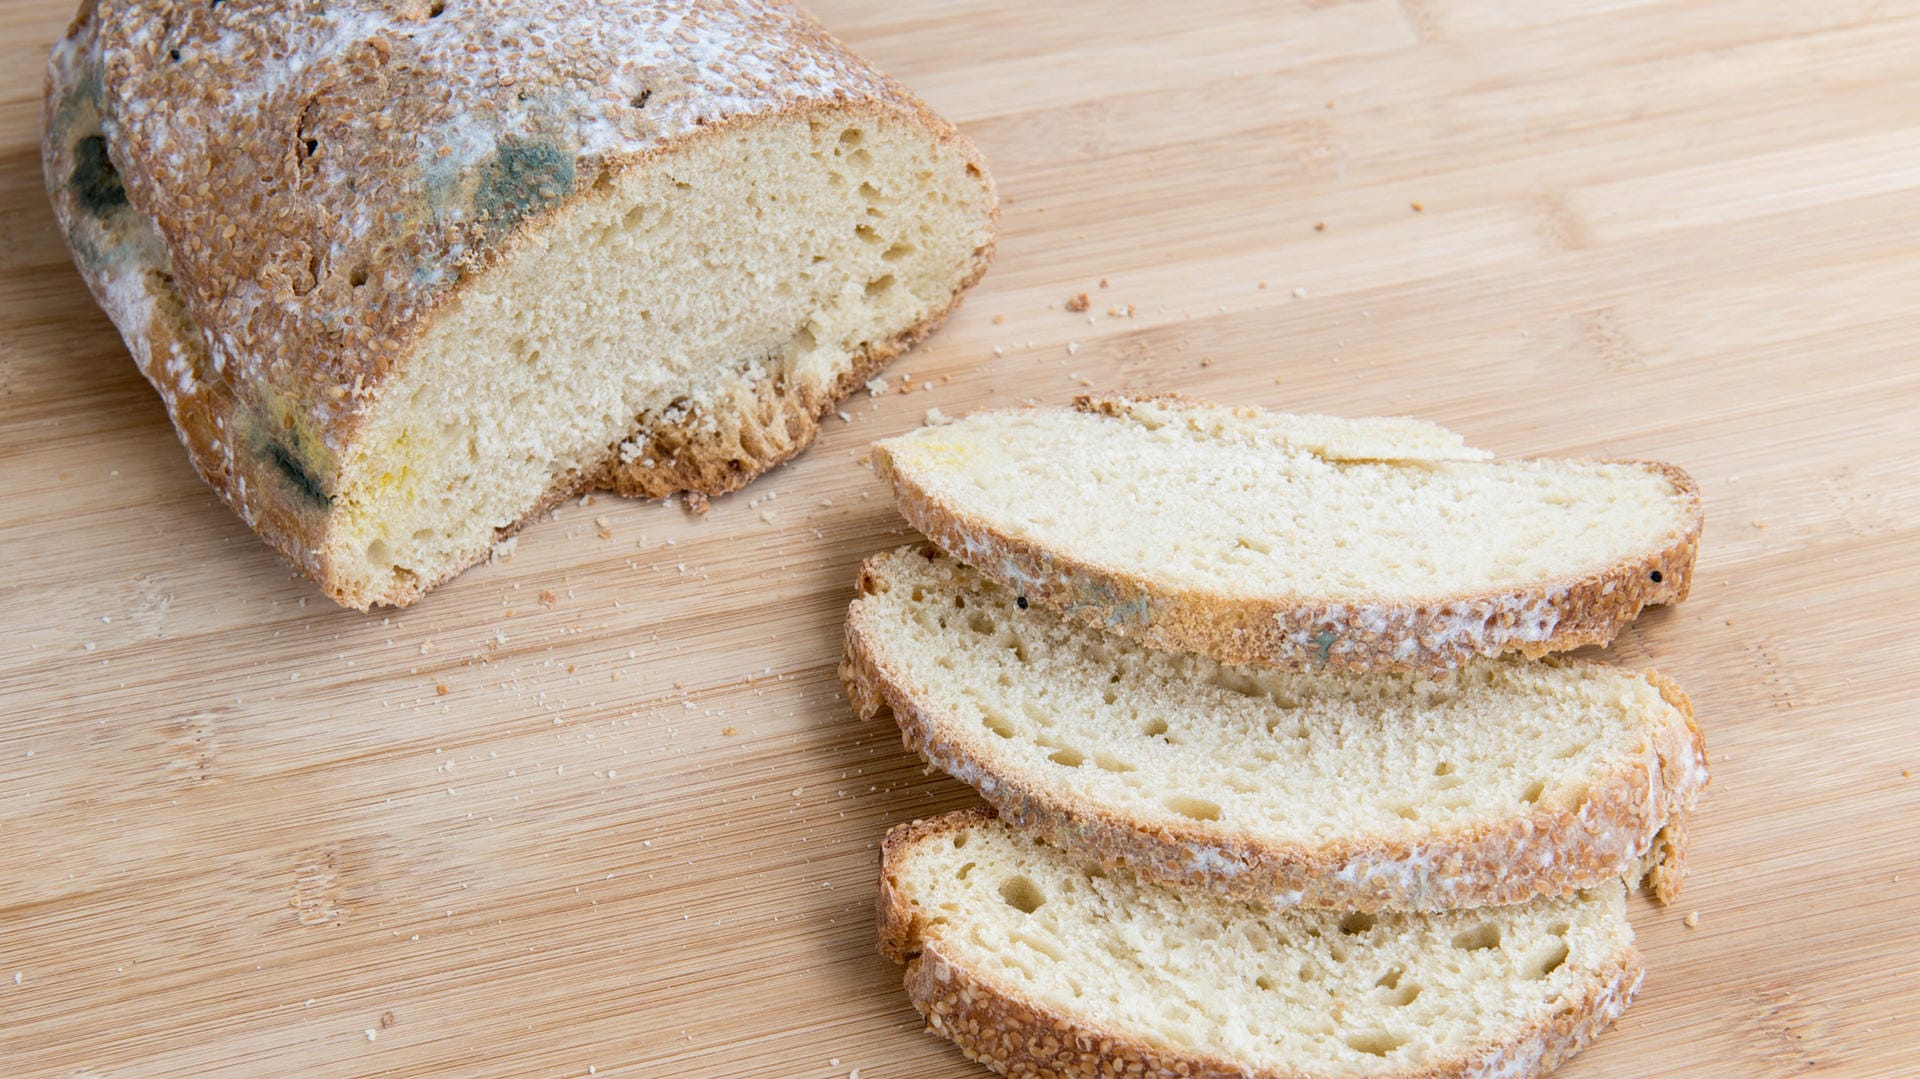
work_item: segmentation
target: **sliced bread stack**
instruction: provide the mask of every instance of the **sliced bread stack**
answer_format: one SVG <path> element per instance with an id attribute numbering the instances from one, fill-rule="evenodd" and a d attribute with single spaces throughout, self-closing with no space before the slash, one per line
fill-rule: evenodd
<path id="1" fill-rule="evenodd" d="M 864 716 L 890 707 L 911 750 L 977 789 L 994 809 L 903 826 L 887 839 L 881 893 L 882 952 L 908 965 L 907 990 L 932 1027 L 989 1067 L 1011 1075 L 1431 1076 L 1544 1074 L 1619 1015 L 1640 983 L 1622 878 L 1669 898 L 1681 886 L 1687 818 L 1708 778 L 1704 748 L 1685 695 L 1661 676 L 1544 655 L 1610 639 L 1646 605 L 1684 599 L 1702 519 L 1698 491 L 1678 468 L 1633 462 L 1493 461 L 1446 430 L 1416 421 L 1287 416 L 1176 399 L 1097 398 L 1066 408 L 989 412 L 879 444 L 875 459 L 908 519 L 937 543 L 869 558 L 848 617 L 843 681 Z"/>

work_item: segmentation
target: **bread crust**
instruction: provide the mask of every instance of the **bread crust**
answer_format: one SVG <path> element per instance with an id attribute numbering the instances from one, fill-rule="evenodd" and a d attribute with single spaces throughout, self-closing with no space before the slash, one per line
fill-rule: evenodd
<path id="1" fill-rule="evenodd" d="M 1577 805 L 1561 805 L 1544 798 L 1529 815 L 1413 842 L 1383 836 L 1321 845 L 1269 843 L 1201 822 L 1173 823 L 1135 819 L 1076 798 L 1040 774 L 997 769 L 970 730 L 915 693 L 898 673 L 862 597 L 854 599 L 847 615 L 840 675 L 849 700 L 864 719 L 890 708 L 907 749 L 977 790 L 1008 822 L 1108 865 L 1122 864 L 1148 878 L 1269 905 L 1361 910 L 1430 910 L 1508 904 L 1543 895 L 1565 894 L 1624 875 L 1647 882 L 1664 902 L 1677 895 L 1685 872 L 1686 823 L 1709 779 L 1705 744 L 1684 693 L 1658 673 L 1644 675 L 1676 711 L 1675 721 L 1659 731 L 1639 756 L 1590 789 Z M 877 591 L 877 557 L 862 565 L 860 596 Z"/>
<path id="2" fill-rule="evenodd" d="M 343 606 L 404 605 L 488 553 L 484 544 L 435 574 L 365 591 L 336 573 L 327 552 L 330 510 L 356 435 L 413 349 L 460 295 L 565 215 L 614 190 L 616 178 L 732 130 L 795 117 L 885 117 L 918 125 L 962 161 L 992 203 L 992 183 L 971 143 L 898 84 L 864 63 L 795 6 L 758 0 L 632 0 L 612 19 L 592 0 L 478 6 L 460 3 L 294 5 L 281 0 L 194 5 L 176 0 L 86 0 L 49 63 L 41 149 L 48 191 L 79 270 L 162 399 L 197 472 L 258 533 Z M 602 463 L 561 477 L 502 538 L 551 505 L 595 486 L 656 498 L 679 491 L 723 494 L 804 449 L 833 405 L 944 319 L 993 256 L 993 220 L 953 295 L 915 325 L 867 347 L 829 387 L 758 385 L 749 408 L 702 431 L 641 426 L 611 443 Z M 674 458 L 653 472 L 620 460 L 619 444 L 648 435 L 675 441 Z"/>
<path id="3" fill-rule="evenodd" d="M 988 974 L 959 963 L 943 950 L 937 928 L 919 921 L 894 882 L 894 867 L 918 845 L 982 823 L 993 816 L 989 810 L 968 810 L 894 827 L 884 841 L 877 915 L 882 955 L 906 966 L 903 985 L 932 1032 L 952 1040 L 968 1057 L 1004 1075 L 1056 1079 L 1102 1079 L 1113 1076 L 1165 1077 L 1169 1079 L 1318 1079 L 1310 1073 L 1247 1069 L 1218 1055 L 1161 1048 L 1124 1031 L 1099 1028 L 1051 1008 Z M 1639 951 L 1628 946 L 1617 953 L 1574 993 L 1561 999 L 1552 1014 L 1500 1043 L 1480 1046 L 1453 1060 L 1377 1073 L 1376 1079 L 1518 1079 L 1545 1075 L 1586 1046 L 1629 1006 L 1645 975 Z"/>
<path id="4" fill-rule="evenodd" d="M 1440 674 L 1474 656 L 1516 651 L 1534 657 L 1609 642 L 1647 606 L 1682 602 L 1688 596 L 1705 514 L 1699 488 L 1686 471 L 1668 463 L 1628 461 L 1655 471 L 1671 482 L 1684 505 L 1682 529 L 1663 546 L 1588 573 L 1515 590 L 1464 594 L 1410 604 L 1384 600 L 1284 601 L 1167 585 L 1122 566 L 1093 564 L 1014 536 L 983 519 L 953 510 L 893 464 L 883 444 L 875 446 L 874 467 L 888 481 L 902 515 L 934 543 L 996 580 L 1080 623 L 1164 650 L 1198 652 L 1223 662 L 1291 669 L 1368 671 L 1411 670 Z M 1120 417 L 1139 398 L 1081 396 L 1072 406 L 1082 413 Z M 1550 618 L 1552 629 L 1544 637 L 1531 629 Z"/>

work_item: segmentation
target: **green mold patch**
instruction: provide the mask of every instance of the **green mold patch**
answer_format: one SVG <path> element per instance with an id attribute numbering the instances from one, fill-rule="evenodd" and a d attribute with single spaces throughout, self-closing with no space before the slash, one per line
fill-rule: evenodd
<path id="1" fill-rule="evenodd" d="M 574 155 L 553 144 L 509 136 L 502 140 L 482 171 L 474 200 L 475 211 L 496 227 L 504 229 L 555 204 L 564 197 L 575 181 Z"/>
<path id="2" fill-rule="evenodd" d="M 73 152 L 74 164 L 69 180 L 69 186 L 82 208 L 96 216 L 104 217 L 128 202 L 126 190 L 109 156 L 105 136 L 96 133 L 83 138 L 76 143 Z"/>

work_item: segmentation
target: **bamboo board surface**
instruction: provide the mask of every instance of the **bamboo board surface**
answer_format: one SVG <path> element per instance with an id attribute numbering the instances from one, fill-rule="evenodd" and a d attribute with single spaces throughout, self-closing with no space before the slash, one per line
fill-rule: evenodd
<path id="1" fill-rule="evenodd" d="M 695 519 L 677 508 L 602 497 L 526 529 L 512 562 L 476 568 L 401 613 L 336 610 L 267 550 L 196 480 L 159 406 L 66 259 L 41 190 L 37 146 L 39 71 L 68 5 L 0 0 L 0 1070 L 0 1076 L 966 1076 L 984 1074 L 920 1025 L 873 940 L 876 845 L 889 825 L 974 801 L 903 753 L 890 721 L 856 721 L 836 689 L 840 623 L 859 559 L 906 534 L 860 458 L 867 443 L 943 412 L 1118 386 L 1344 414 L 1417 412 L 1501 453 L 1662 457 L 1685 465 L 1705 487 L 1709 521 L 1691 602 L 1649 614 L 1611 650 L 1620 663 L 1658 665 L 1694 696 L 1716 777 L 1694 829 L 1693 876 L 1677 907 L 1633 907 L 1650 974 L 1636 1007 L 1564 1076 L 1920 1075 L 1920 733 L 1911 704 L 1920 630 L 1920 63 L 1920 3 L 1760 0 L 1197 0 L 1193 3 L 815 0 L 827 25 L 970 131 L 993 165 L 1005 202 L 999 262 L 946 328 L 892 367 L 886 396 L 859 395 L 805 456 Z M 1085 290 L 1091 318 L 1062 308 Z"/>

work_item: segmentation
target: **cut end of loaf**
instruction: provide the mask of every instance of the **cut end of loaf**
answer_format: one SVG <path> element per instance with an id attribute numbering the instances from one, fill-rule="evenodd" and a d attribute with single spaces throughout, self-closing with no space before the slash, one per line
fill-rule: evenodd
<path id="1" fill-rule="evenodd" d="M 937 137 L 919 118 L 877 110 L 798 110 L 706 132 L 669 154 L 611 175 L 518 241 L 505 261 L 458 292 L 391 383 L 344 458 L 323 554 L 341 598 L 355 605 L 404 602 L 485 555 L 493 543 L 547 503 L 590 486 L 609 486 L 638 495 L 728 491 L 805 447 L 830 404 L 937 323 L 983 270 L 992 244 L 992 186 L 963 140 Z"/>
<path id="2" fill-rule="evenodd" d="M 1010 1075 L 1200 1074 L 1308 1077 L 1540 1075 L 1582 1047 L 1627 1007 L 1642 973 L 1619 883 L 1574 895 L 1484 910 L 1360 917 L 1336 912 L 1275 914 L 1257 907 L 1156 886 L 1037 841 L 978 811 L 904 825 L 889 835 L 882 857 L 882 947 L 908 964 L 906 988 L 935 1031 L 955 1041 L 970 1056 Z"/>

